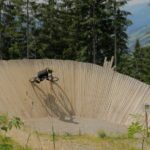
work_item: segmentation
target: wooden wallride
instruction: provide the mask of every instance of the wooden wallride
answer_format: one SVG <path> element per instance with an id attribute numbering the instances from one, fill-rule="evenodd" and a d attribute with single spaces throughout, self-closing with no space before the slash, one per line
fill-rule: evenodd
<path id="1" fill-rule="evenodd" d="M 11 115 L 16 115 L 28 119 L 33 118 L 37 118 L 49 116 L 53 117 L 74 116 L 78 116 L 88 118 L 96 118 L 110 121 L 110 122 L 124 125 L 129 123 L 131 120 L 130 114 L 143 113 L 144 111 L 144 104 L 150 101 L 150 86 L 132 78 L 114 71 L 109 63 L 105 62 L 103 67 L 97 65 L 86 63 L 82 63 L 73 61 L 55 60 L 44 59 L 42 60 L 20 60 L 0 61 L 0 113 L 4 113 L 7 112 Z M 44 81 L 40 84 L 32 85 L 29 81 L 30 78 L 45 67 L 49 67 L 53 69 L 56 76 L 59 77 L 59 81 L 56 83 L 51 83 Z"/>

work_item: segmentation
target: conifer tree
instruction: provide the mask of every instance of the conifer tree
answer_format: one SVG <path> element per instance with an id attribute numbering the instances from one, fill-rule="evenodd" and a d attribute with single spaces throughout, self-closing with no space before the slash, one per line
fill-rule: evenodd
<path id="1" fill-rule="evenodd" d="M 35 50 L 37 54 L 37 58 L 41 58 L 45 57 L 52 58 L 60 58 L 62 57 L 63 45 L 61 34 L 62 27 L 60 25 L 59 14 L 58 10 L 57 1 L 53 0 L 46 0 L 45 3 L 42 3 L 38 4 L 36 8 L 34 9 L 35 17 L 37 21 L 37 25 L 33 33 L 34 39 Z"/>
<path id="2" fill-rule="evenodd" d="M 110 59 L 114 54 L 115 44 L 116 42 L 117 55 L 118 57 L 124 52 L 127 50 L 127 38 L 126 29 L 129 24 L 127 17 L 129 14 L 128 12 L 121 10 L 121 7 L 126 4 L 126 0 L 120 1 L 122 2 L 117 2 L 113 0 L 105 0 L 101 1 L 95 0 L 85 0 L 69 1 L 69 2 L 66 0 L 62 2 L 64 2 L 67 13 L 68 14 L 72 15 L 72 19 L 71 17 L 68 26 L 67 24 L 68 29 L 67 31 L 71 33 L 67 36 L 68 42 L 68 47 L 66 50 L 68 53 L 73 52 L 74 56 L 79 60 L 91 62 L 100 64 L 104 61 L 104 57 L 108 57 Z M 115 39 L 116 37 L 116 41 L 115 43 Z M 113 8 L 116 7 L 116 9 Z"/>
<path id="3" fill-rule="evenodd" d="M 138 49 L 142 48 L 141 47 L 141 45 L 139 39 L 137 39 L 135 45 L 135 50 Z"/>
<path id="4" fill-rule="evenodd" d="M 1 1 L 1 24 L 0 28 L 1 32 L 1 45 L 2 51 L 1 49 L 3 59 L 16 58 L 20 58 L 21 56 L 22 50 L 22 46 L 25 44 L 21 43 L 24 41 L 24 34 L 22 30 L 22 19 L 21 21 L 22 15 L 22 9 L 23 1 L 21 0 L 4 0 L 6 1 Z"/>

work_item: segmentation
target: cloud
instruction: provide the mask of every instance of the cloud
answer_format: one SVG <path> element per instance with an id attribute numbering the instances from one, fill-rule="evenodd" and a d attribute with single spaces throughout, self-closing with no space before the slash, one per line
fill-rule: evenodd
<path id="1" fill-rule="evenodd" d="M 150 3 L 150 0 L 130 0 L 128 3 L 128 5 L 134 5 L 146 3 Z"/>

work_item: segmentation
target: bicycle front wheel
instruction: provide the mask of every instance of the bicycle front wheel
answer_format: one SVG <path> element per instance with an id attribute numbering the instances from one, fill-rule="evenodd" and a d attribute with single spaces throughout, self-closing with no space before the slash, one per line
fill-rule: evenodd
<path id="1" fill-rule="evenodd" d="M 53 77 L 51 81 L 54 82 L 58 81 L 60 79 L 57 77 Z"/>

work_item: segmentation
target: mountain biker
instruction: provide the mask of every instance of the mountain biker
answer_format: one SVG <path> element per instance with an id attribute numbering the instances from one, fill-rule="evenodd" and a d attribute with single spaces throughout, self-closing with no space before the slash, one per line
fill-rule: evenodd
<path id="1" fill-rule="evenodd" d="M 43 70 L 42 70 L 37 73 L 36 82 L 39 83 L 45 79 L 48 80 L 52 80 L 53 76 L 52 75 L 53 70 L 52 70 L 48 68 L 47 68 Z"/>

